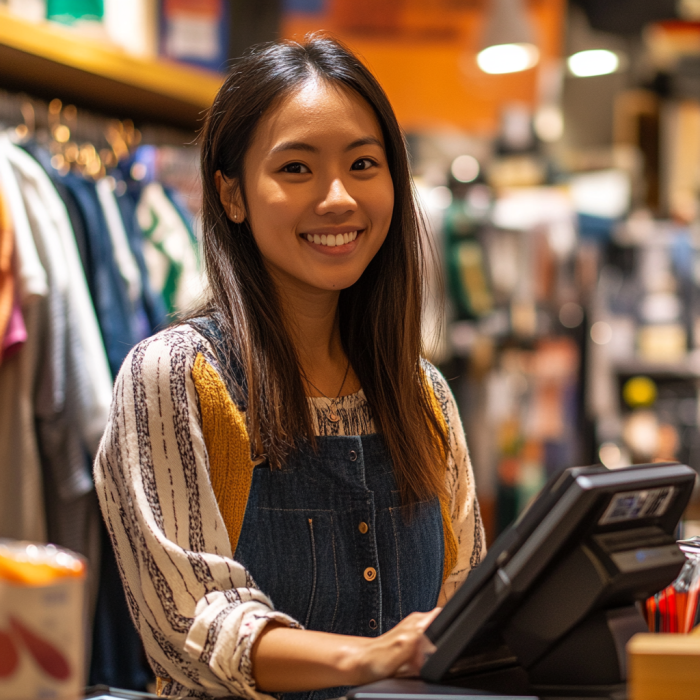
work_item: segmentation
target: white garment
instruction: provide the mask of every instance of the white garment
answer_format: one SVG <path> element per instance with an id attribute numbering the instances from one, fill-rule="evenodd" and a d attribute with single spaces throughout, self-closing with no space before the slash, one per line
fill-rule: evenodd
<path id="1" fill-rule="evenodd" d="M 130 247 L 119 208 L 109 178 L 102 178 L 96 185 L 96 189 L 102 210 L 104 214 L 113 248 L 115 258 L 119 271 L 127 286 L 128 294 L 131 301 L 135 302 L 140 298 L 142 291 L 142 282 L 139 269 Z"/>
<path id="2" fill-rule="evenodd" d="M 21 192 L 7 156 L 3 155 L 0 159 L 0 185 L 7 200 L 9 209 L 15 232 L 15 240 L 18 288 L 20 304 L 24 304 L 30 301 L 32 297 L 40 298 L 46 296 L 48 289 L 48 285 L 45 272 L 40 262 L 33 240 L 23 204 Z M 6 153 L 6 147 L 11 144 L 5 135 L 0 133 L 0 154 Z"/>
<path id="3" fill-rule="evenodd" d="M 85 361 L 85 368 L 88 377 L 81 430 L 86 448 L 93 454 L 96 450 L 109 414 L 112 390 L 112 381 L 105 350 L 69 218 L 64 204 L 46 173 L 31 156 L 5 139 L 4 143 L 0 140 L 0 147 L 16 170 L 20 178 L 20 183 L 32 183 L 54 226 L 55 234 L 60 242 L 68 275 L 68 301 L 75 319 L 77 335 Z"/>

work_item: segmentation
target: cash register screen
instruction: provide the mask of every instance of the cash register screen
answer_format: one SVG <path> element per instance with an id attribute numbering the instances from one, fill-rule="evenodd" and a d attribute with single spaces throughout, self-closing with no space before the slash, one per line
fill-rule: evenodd
<path id="1" fill-rule="evenodd" d="M 438 648 L 425 664 L 420 674 L 425 680 L 444 683 L 456 677 L 497 669 L 501 665 L 517 663 L 524 669 L 536 667 L 573 630 L 599 611 L 625 609 L 640 617 L 631 606 L 665 587 L 676 577 L 685 560 L 675 541 L 675 529 L 690 497 L 695 481 L 695 471 L 680 464 L 651 464 L 613 470 L 600 466 L 569 469 L 551 480 L 528 510 L 500 537 L 425 633 Z"/>

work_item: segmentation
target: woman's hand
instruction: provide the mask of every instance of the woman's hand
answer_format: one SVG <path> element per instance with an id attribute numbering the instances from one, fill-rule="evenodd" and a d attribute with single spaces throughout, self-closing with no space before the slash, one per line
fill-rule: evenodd
<path id="1" fill-rule="evenodd" d="M 404 677 L 417 675 L 427 655 L 435 649 L 423 633 L 441 610 L 436 608 L 428 613 L 412 613 L 392 629 L 375 639 L 288 628 L 272 622 L 261 634 L 252 650 L 253 671 L 258 689 L 267 692 L 284 692 L 307 691 L 329 687 L 366 684 L 388 677 Z"/>
<path id="2" fill-rule="evenodd" d="M 423 633 L 442 609 L 436 608 L 426 613 L 415 612 L 409 615 L 393 628 L 379 637 L 363 640 L 356 663 L 357 678 L 352 685 L 362 685 L 389 677 L 406 677 L 418 675 L 427 655 L 435 650 L 434 646 Z"/>

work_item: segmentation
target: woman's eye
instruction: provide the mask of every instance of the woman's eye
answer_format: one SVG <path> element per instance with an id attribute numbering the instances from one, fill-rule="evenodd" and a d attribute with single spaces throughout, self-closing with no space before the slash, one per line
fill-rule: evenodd
<path id="1" fill-rule="evenodd" d="M 354 162 L 351 167 L 351 170 L 359 171 L 367 170 L 376 165 L 374 161 L 368 158 L 361 158 Z"/>
<path id="2" fill-rule="evenodd" d="M 307 166 L 306 166 L 301 163 L 292 163 L 285 165 L 282 169 L 283 172 L 295 174 L 305 174 L 310 172 Z"/>

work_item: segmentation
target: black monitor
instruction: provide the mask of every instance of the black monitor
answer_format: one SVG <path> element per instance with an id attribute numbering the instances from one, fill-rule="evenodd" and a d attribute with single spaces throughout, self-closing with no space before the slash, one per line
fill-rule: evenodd
<path id="1" fill-rule="evenodd" d="M 614 470 L 599 466 L 568 469 L 550 481 L 527 511 L 499 537 L 481 564 L 475 569 L 425 633 L 437 647 L 420 671 L 424 681 L 504 693 L 523 693 L 545 697 L 614 697 L 623 691 L 626 677 L 625 645 L 634 633 L 648 631 L 639 603 L 674 581 L 686 558 L 676 543 L 675 530 L 694 489 L 696 471 L 679 464 L 649 464 Z"/>

